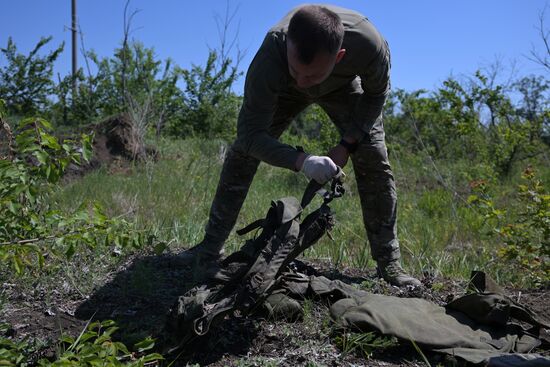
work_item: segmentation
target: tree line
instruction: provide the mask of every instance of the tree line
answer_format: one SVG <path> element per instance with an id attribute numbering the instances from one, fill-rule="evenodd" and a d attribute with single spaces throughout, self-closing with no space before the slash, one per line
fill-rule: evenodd
<path id="1" fill-rule="evenodd" d="M 137 41 L 125 43 L 115 50 L 112 57 L 99 57 L 94 51 L 84 52 L 85 67 L 79 69 L 76 76 L 78 88 L 72 94 L 73 76 L 53 76 L 53 65 L 64 49 L 64 43 L 43 56 L 39 52 L 51 41 L 51 37 L 41 39 L 28 55 L 21 54 L 10 37 L 6 47 L 0 49 L 0 54 L 4 59 L 0 68 L 0 98 L 6 102 L 7 114 L 24 117 L 39 115 L 48 119 L 55 125 L 81 126 L 95 123 L 109 116 L 123 112 L 129 112 L 142 118 L 156 133 L 185 138 L 191 136 L 228 137 L 236 131 L 225 122 L 236 120 L 241 98 L 230 89 L 240 74 L 230 58 L 221 58 L 219 52 L 211 49 L 204 66 L 194 65 L 189 69 L 184 69 L 174 64 L 170 59 L 161 61 L 156 58 L 153 48 L 149 48 Z"/>
<path id="2" fill-rule="evenodd" d="M 46 54 L 41 54 L 42 49 L 52 40 L 48 37 L 40 40 L 28 55 L 20 54 L 11 37 L 0 51 L 4 59 L 0 72 L 0 98 L 5 101 L 8 114 L 25 117 L 39 115 L 48 119 L 56 126 L 79 126 L 92 124 L 117 113 L 128 112 L 155 134 L 180 138 L 195 137 L 233 139 L 236 129 L 236 121 L 242 98 L 231 89 L 240 75 L 236 65 L 225 53 L 211 50 L 204 64 L 185 69 L 174 64 L 170 59 L 163 61 L 157 59 L 153 50 L 136 41 L 123 43 L 110 57 L 99 57 L 93 50 L 85 53 L 85 67 L 79 69 L 76 75 L 78 86 L 76 92 L 71 94 L 73 76 L 53 76 L 53 65 L 64 49 L 63 43 Z M 549 81 L 545 76 L 530 75 L 499 83 L 497 68 L 490 70 L 480 70 L 470 77 L 459 78 L 449 77 L 434 91 L 419 90 L 415 91 L 394 90 L 386 104 L 385 113 L 386 132 L 391 148 L 413 153 L 421 150 L 436 158 L 448 160 L 466 159 L 485 164 L 490 173 L 499 176 L 509 174 L 515 162 L 547 154 L 550 141 Z M 293 139 L 316 141 L 319 150 L 330 146 L 336 138 L 334 133 L 327 133 L 328 117 L 316 108 L 309 108 L 296 119 L 289 133 Z"/>

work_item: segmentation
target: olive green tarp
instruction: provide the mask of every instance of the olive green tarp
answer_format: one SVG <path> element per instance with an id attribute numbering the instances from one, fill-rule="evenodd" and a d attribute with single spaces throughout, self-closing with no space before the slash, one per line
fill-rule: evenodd
<path id="1" fill-rule="evenodd" d="M 307 276 L 294 273 L 286 273 L 280 281 L 281 287 L 279 291 L 290 297 L 299 298 L 328 299 L 333 302 L 329 313 L 338 328 L 360 332 L 376 332 L 383 335 L 395 337 L 402 341 L 415 343 L 423 349 L 459 357 L 476 364 L 480 363 L 492 366 L 550 366 L 550 359 L 537 354 L 527 354 L 535 348 L 541 346 L 540 336 L 548 326 L 528 309 L 514 302 L 502 294 L 489 292 L 477 292 L 465 295 L 448 304 L 444 307 L 421 298 L 402 298 L 370 293 L 338 280 L 330 280 L 325 277 Z M 293 308 L 280 296 L 277 305 L 269 305 L 269 309 L 276 309 L 288 310 Z"/>

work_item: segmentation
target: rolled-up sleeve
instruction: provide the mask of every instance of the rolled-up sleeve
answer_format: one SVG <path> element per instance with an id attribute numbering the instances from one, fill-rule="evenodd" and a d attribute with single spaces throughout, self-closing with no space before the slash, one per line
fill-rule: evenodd
<path id="1" fill-rule="evenodd" d="M 292 146 L 282 143 L 268 133 L 272 122 L 280 90 L 283 82 L 284 74 L 283 67 L 265 46 L 266 41 L 257 53 L 248 70 L 245 83 L 243 104 L 239 114 L 237 128 L 237 139 L 234 146 L 237 150 L 272 165 L 294 170 L 296 161 L 300 153 Z"/>

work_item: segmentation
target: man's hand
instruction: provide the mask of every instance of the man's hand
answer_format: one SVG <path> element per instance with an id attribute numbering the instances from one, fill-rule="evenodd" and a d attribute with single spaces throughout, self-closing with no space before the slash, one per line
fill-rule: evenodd
<path id="1" fill-rule="evenodd" d="M 347 149 L 343 146 L 339 144 L 335 146 L 327 153 L 328 157 L 330 157 L 335 164 L 342 168 L 347 164 L 350 155 Z"/>
<path id="2" fill-rule="evenodd" d="M 320 184 L 324 184 L 333 177 L 337 173 L 338 169 L 336 165 L 332 160 L 332 159 L 326 156 L 320 156 L 308 155 L 305 159 L 300 170 L 302 172 L 310 179 L 313 179 Z"/>

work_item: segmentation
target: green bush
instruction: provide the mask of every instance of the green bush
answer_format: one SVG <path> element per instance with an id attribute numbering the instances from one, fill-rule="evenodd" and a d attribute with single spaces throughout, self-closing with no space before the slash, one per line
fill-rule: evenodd
<path id="1" fill-rule="evenodd" d="M 59 124 L 70 125 L 85 125 L 102 119 L 108 116 L 124 112 L 139 114 L 138 119 L 144 125 L 154 125 L 158 133 L 181 112 L 183 105 L 183 97 L 181 91 L 176 85 L 181 76 L 181 69 L 173 65 L 170 59 L 163 63 L 155 58 L 154 49 L 145 47 L 141 42 L 133 42 L 116 49 L 113 56 L 100 59 L 92 50 L 86 54 L 86 61 L 94 66 L 95 72 L 79 69 L 76 76 L 78 84 L 75 96 L 71 93 L 73 78 L 70 74 L 59 82 L 55 90 L 57 101 L 53 106 L 51 110 L 52 119 Z"/>
<path id="2" fill-rule="evenodd" d="M 177 119 L 173 119 L 168 126 L 168 134 L 177 137 L 190 137 L 194 136 L 211 138 L 215 137 L 233 140 L 236 133 L 236 123 L 242 99 L 231 91 L 231 87 L 240 74 L 229 58 L 218 62 L 219 54 L 215 51 L 211 51 L 204 67 L 195 65 L 189 70 L 181 70 L 182 76 L 185 83 L 185 88 L 182 92 L 184 105 Z"/>
<path id="3" fill-rule="evenodd" d="M 48 99 L 53 92 L 54 88 L 54 83 L 52 79 L 53 73 L 53 66 L 55 61 L 63 50 L 64 45 L 62 44 L 44 56 L 37 55 L 43 47 L 51 41 L 52 37 L 41 38 L 28 56 L 23 55 L 17 52 L 17 46 L 9 36 L 6 48 L 0 49 L 0 53 L 5 57 L 7 63 L 4 67 L 0 68 L 0 98 L 5 100 L 8 113 L 13 114 L 28 116 L 41 112 L 45 112 L 50 103 Z"/>
<path id="4" fill-rule="evenodd" d="M 0 324 L 0 366 L 26 367 L 31 365 L 29 362 L 29 356 L 33 351 L 32 345 L 27 340 L 17 341 L 1 336 L 7 333 L 10 328 L 9 324 Z"/>
<path id="5" fill-rule="evenodd" d="M 512 90 L 499 84 L 479 70 L 474 77 L 464 82 L 453 78 L 448 78 L 438 90 L 430 93 L 423 90 L 409 92 L 398 90 L 390 96 L 386 109 L 385 123 L 387 136 L 392 149 L 406 150 L 416 154 L 421 152 L 435 160 L 460 161 L 468 161 L 486 167 L 486 172 L 503 178 L 511 176 L 515 164 L 524 162 L 548 151 L 543 142 L 547 140 L 549 121 L 548 99 L 546 93 L 548 85 L 543 78 L 523 78 L 515 84 Z M 518 92 L 524 97 L 519 100 L 513 95 Z"/>
<path id="6" fill-rule="evenodd" d="M 490 230 L 489 234 L 497 239 L 499 243 L 497 254 L 503 261 L 509 272 L 517 275 L 530 285 L 542 285 L 550 282 L 550 195 L 544 185 L 538 178 L 534 169 L 529 166 L 522 174 L 523 183 L 518 186 L 514 200 L 508 203 L 508 208 L 498 208 L 489 194 L 486 182 L 480 181 L 473 183 L 475 194 L 470 196 L 469 201 L 481 209 L 486 220 L 486 224 Z"/>
<path id="7" fill-rule="evenodd" d="M 49 196 L 69 165 L 87 161 L 91 153 L 92 135 L 82 135 L 80 142 L 69 140 L 60 141 L 50 134 L 52 127 L 46 120 L 38 118 L 28 118 L 22 120 L 14 133 L 6 129 L 10 148 L 8 156 L 0 158 L 0 263 L 10 263 L 17 274 L 21 274 L 25 267 L 36 265 L 43 266 L 45 254 L 72 256 L 80 244 L 85 244 L 91 247 L 102 244 L 119 248 L 130 245 L 139 246 L 146 241 L 142 234 L 133 232 L 131 225 L 122 219 L 112 220 L 106 217 L 101 207 L 95 203 L 83 203 L 70 213 L 65 213 L 56 209 Z M 0 125 L 7 129 L 7 125 L 4 121 L 0 111 Z M 152 238 L 148 238 L 147 243 L 152 244 Z"/>
<path id="8" fill-rule="evenodd" d="M 54 360 L 41 359 L 35 363 L 32 359 L 38 348 L 27 340 L 16 341 L 9 338 L 0 336 L 0 366 L 26 367 L 33 365 L 44 367 L 66 367 L 71 366 L 78 367 L 109 366 L 142 367 L 148 365 L 157 365 L 163 358 L 161 354 L 148 352 L 156 345 L 153 339 L 147 338 L 134 345 L 134 351 L 130 351 L 125 344 L 112 340 L 112 334 L 118 329 L 113 321 L 108 320 L 101 322 L 97 321 L 89 324 L 78 337 L 62 336 L 59 342 L 60 351 Z M 0 327 L 0 333 L 4 334 L 9 326 L 3 323 Z"/>
<path id="9" fill-rule="evenodd" d="M 527 168 L 522 175 L 525 183 L 518 186 L 518 209 L 516 221 L 500 227 L 496 231 L 503 244 L 499 252 L 499 256 L 534 283 L 538 285 L 550 282 L 550 196 L 543 184 L 537 177 L 535 171 L 531 168 Z"/>

